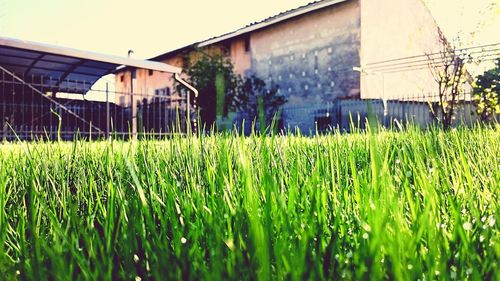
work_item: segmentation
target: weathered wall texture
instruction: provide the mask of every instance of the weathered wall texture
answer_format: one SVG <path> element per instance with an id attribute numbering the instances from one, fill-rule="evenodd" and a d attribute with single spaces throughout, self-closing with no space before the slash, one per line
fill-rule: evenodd
<path id="1" fill-rule="evenodd" d="M 387 99 L 404 98 L 418 99 L 424 95 L 437 92 L 437 83 L 434 79 L 431 72 L 426 66 L 425 57 L 419 58 L 425 62 L 418 64 L 425 69 L 415 70 L 402 69 L 408 64 L 400 64 L 418 59 L 413 59 L 388 63 L 385 65 L 393 65 L 385 68 L 375 68 L 372 63 L 432 53 L 440 50 L 438 27 L 434 19 L 422 0 L 361 0 L 361 64 L 366 70 L 361 79 L 361 98 L 383 98 Z"/>
<path id="2" fill-rule="evenodd" d="M 243 38 L 239 38 L 232 41 L 230 45 L 230 55 L 232 63 L 233 63 L 235 72 L 241 75 L 245 75 L 247 71 L 251 69 L 251 52 L 245 46 L 245 40 L 250 40 L 249 38 L 247 39 Z"/>
<path id="3" fill-rule="evenodd" d="M 348 1 L 348 2 L 336 5 L 280 23 L 252 33 L 250 38 L 252 58 L 252 72 L 265 80 L 269 84 L 279 85 L 279 92 L 288 98 L 288 105 L 302 105 L 332 101 L 338 98 L 359 96 L 359 73 L 352 72 L 352 66 L 359 65 L 360 33 L 360 10 L 359 1 Z"/>

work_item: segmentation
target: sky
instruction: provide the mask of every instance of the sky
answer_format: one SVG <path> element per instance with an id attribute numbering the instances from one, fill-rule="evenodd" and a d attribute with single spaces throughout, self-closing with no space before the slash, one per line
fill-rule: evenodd
<path id="1" fill-rule="evenodd" d="M 46 0 L 0 0 L 0 36 L 40 42 L 122 56 L 126 56 L 129 49 L 134 50 L 134 58 L 144 59 L 196 42 L 229 32 L 283 11 L 306 4 L 312 0 L 184 0 L 180 1 L 162 0 Z M 500 0 L 424 0 L 448 38 L 454 38 L 460 32 L 466 45 L 481 45 L 500 42 Z M 469 36 L 472 31 L 476 31 L 473 37 Z"/>

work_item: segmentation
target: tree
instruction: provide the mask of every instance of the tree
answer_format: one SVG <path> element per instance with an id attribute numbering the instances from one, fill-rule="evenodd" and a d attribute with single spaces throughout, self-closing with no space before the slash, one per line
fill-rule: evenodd
<path id="1" fill-rule="evenodd" d="M 239 90 L 237 92 L 238 96 L 236 98 L 241 105 L 240 109 L 241 109 L 249 113 L 249 115 L 257 119 L 259 123 L 261 133 L 264 133 L 268 124 L 272 124 L 277 125 L 276 122 L 280 120 L 280 112 L 279 110 L 282 105 L 286 103 L 286 99 L 284 96 L 278 95 L 278 87 L 276 86 L 267 87 L 264 81 L 252 74 L 251 76 L 244 78 L 239 86 Z"/>
<path id="2" fill-rule="evenodd" d="M 235 75 L 232 64 L 229 59 L 219 56 L 214 56 L 202 55 L 193 65 L 189 65 L 185 68 L 188 79 L 191 84 L 198 89 L 199 94 L 196 100 L 196 104 L 199 108 L 199 113 L 202 125 L 210 127 L 215 123 L 217 114 L 221 114 L 226 115 L 229 110 L 234 110 L 238 102 L 231 100 L 235 96 L 234 92 L 238 87 L 241 82 L 241 77 Z M 217 88 L 219 88 L 219 100 L 217 94 Z M 221 102 L 221 91 L 224 96 Z M 220 110 L 223 112 L 216 112 Z"/>
<path id="3" fill-rule="evenodd" d="M 443 33 L 439 30 L 439 37 L 440 51 L 432 54 L 427 54 L 430 69 L 435 80 L 438 86 L 438 102 L 431 107 L 431 112 L 434 118 L 439 121 L 444 129 L 450 128 L 461 97 L 465 97 L 463 86 L 467 81 L 468 74 L 465 68 L 465 62 L 471 60 L 471 56 L 467 54 L 466 49 L 460 49 L 448 42 Z"/>
<path id="4" fill-rule="evenodd" d="M 229 59 L 219 55 L 211 56 L 202 52 L 202 56 L 191 65 L 186 68 L 186 72 L 189 82 L 199 90 L 199 94 L 196 103 L 200 110 L 200 117 L 202 124 L 209 128 L 214 125 L 217 119 L 221 117 L 227 117 L 229 111 L 242 111 L 246 112 L 253 118 L 258 118 L 261 129 L 266 127 L 270 122 L 279 109 L 286 101 L 284 97 L 277 95 L 278 87 L 267 87 L 263 80 L 253 75 L 248 77 L 243 77 L 235 73 L 233 65 Z"/>
<path id="5" fill-rule="evenodd" d="M 474 84 L 474 91 L 473 91 L 476 108 L 476 112 L 480 117 L 482 121 L 488 121 L 494 118 L 496 114 L 500 114 L 500 58 L 498 58 L 496 62 L 496 66 L 493 68 L 484 72 L 482 75 L 478 75 Z"/>

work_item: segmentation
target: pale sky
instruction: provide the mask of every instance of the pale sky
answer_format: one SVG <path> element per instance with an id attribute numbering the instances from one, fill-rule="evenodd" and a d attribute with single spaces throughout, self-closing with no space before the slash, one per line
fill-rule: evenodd
<path id="1" fill-rule="evenodd" d="M 283 11 L 306 4 L 312 0 L 183 0 L 179 1 L 165 0 L 80 0 L 0 0 L 0 36 L 47 43 L 110 54 L 126 56 L 129 49 L 133 49 L 135 58 L 147 58 L 199 41 L 229 32 Z M 469 46 L 500 42 L 500 0 L 425 0 L 437 21 L 449 38 L 453 37 L 460 31 L 467 34 L 473 31 L 478 31 L 472 40 L 467 39 Z M 497 5 L 492 9 L 487 9 L 488 5 Z"/>

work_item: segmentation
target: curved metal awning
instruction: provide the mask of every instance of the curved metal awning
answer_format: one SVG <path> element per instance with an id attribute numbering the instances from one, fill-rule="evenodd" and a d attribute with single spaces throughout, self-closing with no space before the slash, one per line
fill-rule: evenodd
<path id="1" fill-rule="evenodd" d="M 97 80 L 106 75 L 111 73 L 118 68 L 124 66 L 178 74 L 181 72 L 181 68 L 176 67 L 163 63 L 144 60 L 139 60 L 108 55 L 40 43 L 32 42 L 9 38 L 0 37 L 0 65 L 28 82 L 48 90 L 52 88 L 60 91 L 78 93 L 84 93 L 88 91 Z"/>

